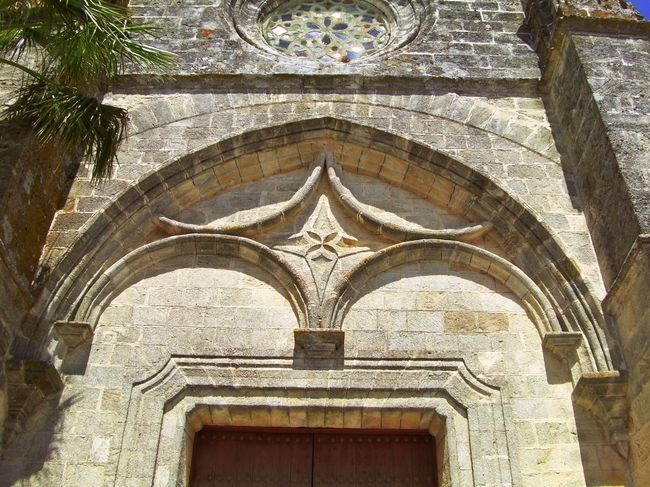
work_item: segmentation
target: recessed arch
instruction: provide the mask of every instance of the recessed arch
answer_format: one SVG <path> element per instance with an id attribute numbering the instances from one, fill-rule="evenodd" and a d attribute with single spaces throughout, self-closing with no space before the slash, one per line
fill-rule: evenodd
<path id="1" fill-rule="evenodd" d="M 451 183 L 453 190 L 450 197 L 461 195 L 455 201 L 458 210 L 475 217 L 475 221 L 491 221 L 496 238 L 508 254 L 508 259 L 532 280 L 551 306 L 561 331 L 583 331 L 596 369 L 612 368 L 600 303 L 561 243 L 529 207 L 510 194 L 485 174 L 456 159 L 408 139 L 370 127 L 327 117 L 305 120 L 253 131 L 220 141 L 209 147 L 175 160 L 151 172 L 119 195 L 114 203 L 98 214 L 82 228 L 82 234 L 53 270 L 30 316 L 36 323 L 33 339 L 44 345 L 51 323 L 69 314 L 83 293 L 87 283 L 96 280 L 117 261 L 147 242 L 154 227 L 153 220 L 159 208 L 182 207 L 185 201 L 203 198 L 202 188 L 207 180 L 220 191 L 269 175 L 308 167 L 317 154 L 309 152 L 308 146 L 316 141 L 331 141 L 337 144 L 355 144 L 397 160 L 408 171 L 427 173 Z M 398 180 L 380 172 L 374 176 L 411 191 L 407 180 Z M 272 161 L 261 161 L 256 154 L 272 150 L 276 158 Z"/>
<path id="2" fill-rule="evenodd" d="M 310 316 L 316 312 L 316 303 L 300 276 L 292 270 L 287 262 L 267 247 L 247 238 L 223 235 L 191 234 L 166 238 L 144 246 L 130 253 L 118 261 L 96 280 L 88 285 L 68 319 L 90 323 L 94 328 L 105 308 L 123 288 L 141 277 L 146 270 L 156 265 L 163 264 L 167 260 L 182 257 L 221 256 L 239 259 L 259 267 L 271 275 L 289 297 L 291 305 L 297 317 L 300 327 L 307 327 L 310 321 Z"/>
<path id="3" fill-rule="evenodd" d="M 346 313 L 355 301 L 364 294 L 364 289 L 372 278 L 394 267 L 425 260 L 431 260 L 460 264 L 468 268 L 488 274 L 513 292 L 519 299 L 538 329 L 541 339 L 547 332 L 560 332 L 561 328 L 551 304 L 541 291 L 530 278 L 515 266 L 499 256 L 470 244 L 446 240 L 426 239 L 397 244 L 381 250 L 365 261 L 351 270 L 348 274 L 327 298 L 323 311 L 323 320 L 334 328 L 341 328 Z"/>
<path id="4" fill-rule="evenodd" d="M 313 99 L 307 102 L 312 109 L 325 105 L 334 105 L 334 117 L 339 113 L 353 112 L 352 106 L 363 106 L 371 110 L 377 107 L 399 111 L 405 117 L 413 116 L 436 120 L 443 124 L 466 125 L 473 128 L 479 133 L 492 134 L 532 151 L 550 162 L 559 164 L 559 157 L 547 134 L 549 129 L 538 120 L 520 111 L 500 106 L 498 108 L 483 99 L 471 99 L 448 92 L 437 96 L 446 101 L 422 109 L 389 105 L 370 100 L 343 100 L 338 96 L 328 99 L 326 93 L 319 93 L 318 99 Z M 208 106 L 197 108 L 179 119 L 172 118 L 176 115 L 170 101 L 163 96 L 133 107 L 131 119 L 138 121 L 130 126 L 129 136 L 141 135 L 149 131 L 180 120 L 193 120 L 218 114 L 222 115 L 231 112 L 272 110 L 276 107 L 283 106 L 288 113 L 299 113 L 304 101 L 289 100 L 270 101 L 266 98 L 256 103 L 250 103 L 221 107 L 216 111 Z M 490 122 L 491 118 L 478 115 L 486 111 L 491 112 L 497 111 L 502 114 L 507 112 L 510 123 L 502 126 Z M 530 137 L 530 127 L 535 127 L 535 131 L 542 135 L 538 138 Z M 516 127 L 520 129 L 507 131 L 507 127 Z M 482 108 L 474 113 L 473 106 Z M 469 118 L 461 116 L 469 112 Z"/>

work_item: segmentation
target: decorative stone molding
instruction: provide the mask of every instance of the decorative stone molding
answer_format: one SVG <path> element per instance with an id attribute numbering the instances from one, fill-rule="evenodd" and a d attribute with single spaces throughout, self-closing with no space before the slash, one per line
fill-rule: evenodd
<path id="1" fill-rule="evenodd" d="M 395 266 L 421 260 L 436 260 L 457 263 L 486 273 L 513 291 L 519 298 L 535 324 L 541 336 L 548 332 L 561 330 L 551 303 L 531 279 L 515 266 L 495 254 L 466 243 L 428 239 L 397 244 L 379 251 L 353 268 L 341 282 L 326 297 L 323 308 L 321 322 L 332 328 L 341 328 L 345 314 L 352 305 L 360 296 L 361 291 L 371 278 Z"/>
<path id="2" fill-rule="evenodd" d="M 556 355 L 556 356 L 569 362 L 577 359 L 575 353 L 582 343 L 583 341 L 583 335 L 579 332 L 548 332 L 543 337 L 543 344 L 544 348 Z"/>
<path id="3" fill-rule="evenodd" d="M 331 329 L 294 329 L 295 351 L 294 353 L 297 358 L 314 359 L 334 359 L 343 357 L 344 349 L 344 331 Z"/>
<path id="4" fill-rule="evenodd" d="M 299 233 L 290 236 L 287 243 L 274 246 L 275 249 L 301 257 L 306 261 L 310 271 L 321 302 L 330 280 L 332 274 L 340 259 L 364 252 L 371 252 L 370 248 L 359 245 L 358 240 L 354 237 L 346 233 L 332 213 L 329 201 L 325 195 L 321 195 L 312 215 Z"/>
<path id="5" fill-rule="evenodd" d="M 291 198 L 270 214 L 263 218 L 239 224 L 192 224 L 179 221 L 160 215 L 153 220 L 166 234 L 173 235 L 196 233 L 243 235 L 252 235 L 278 223 L 285 221 L 306 206 L 307 200 L 314 192 L 321 178 L 324 166 L 326 163 L 328 180 L 344 209 L 350 213 L 359 222 L 370 228 L 373 232 L 398 242 L 426 238 L 432 238 L 465 241 L 473 241 L 481 237 L 491 230 L 492 224 L 487 222 L 456 229 L 430 229 L 385 221 L 366 210 L 349 189 L 344 186 L 337 173 L 333 154 L 326 152 L 321 152 L 314 161 L 302 186 Z"/>
<path id="6" fill-rule="evenodd" d="M 491 222 L 485 222 L 474 225 L 456 229 L 429 229 L 418 227 L 414 225 L 409 226 L 384 220 L 371 214 L 357 199 L 348 188 L 343 185 L 337 173 L 334 159 L 330 153 L 326 159 L 328 180 L 342 205 L 357 221 L 369 227 L 376 233 L 395 241 L 399 242 L 418 239 L 440 239 L 466 241 L 472 241 L 481 237 L 491 230 L 492 226 Z"/>
<path id="7" fill-rule="evenodd" d="M 9 360 L 6 365 L 8 400 L 8 411 L 3 438 L 5 445 L 14 434 L 19 432 L 23 429 L 25 421 L 44 400 L 63 389 L 63 383 L 59 374 L 52 363 L 43 361 L 21 360 Z"/>
<path id="8" fill-rule="evenodd" d="M 572 394 L 575 404 L 583 408 L 595 417 L 611 443 L 624 458 L 628 458 L 628 431 L 627 422 L 629 405 L 627 395 L 628 382 L 627 375 L 624 371 L 602 371 L 591 373 L 585 373 L 579 380 Z"/>
<path id="9" fill-rule="evenodd" d="M 201 357 L 173 356 L 157 373 L 134 384 L 131 395 L 115 482 L 120 485 L 136 483 L 170 486 L 185 484 L 189 471 L 193 433 L 205 425 L 351 427 L 402 429 L 428 427 L 433 434 L 444 421 L 444 433 L 435 437 L 448 465 L 441 465 L 449 474 L 449 485 L 512 485 L 508 451 L 512 446 L 505 434 L 502 398 L 499 389 L 477 378 L 461 359 L 350 359 L 343 370 L 297 370 L 289 357 Z M 493 454 L 484 456 L 474 446 L 478 441 L 490 443 Z M 376 395 L 371 392 L 384 391 L 388 393 Z M 147 443 L 151 448 L 140 448 Z"/>
<path id="10" fill-rule="evenodd" d="M 256 154 L 262 146 L 267 150 L 308 145 L 326 140 L 343 148 L 356 147 L 368 151 L 400 160 L 400 166 L 417 174 L 427 174 L 450 181 L 451 187 L 471 197 L 455 203 L 468 205 L 465 210 L 479 219 L 488 219 L 495 225 L 492 234 L 508 251 L 514 265 L 522 269 L 553 305 L 555 315 L 562 318 L 565 329 L 583 332 L 591 359 L 598 370 L 608 370 L 612 368 L 600 303 L 559 240 L 531 209 L 480 171 L 431 148 L 388 132 L 338 119 L 325 117 L 294 122 L 241 134 L 177 159 L 147 175 L 117 197 L 114 202 L 85 225 L 82 236 L 73 244 L 54 270 L 32 311 L 36 337 L 44 338 L 57 318 L 87 321 L 77 309 L 90 287 L 98 284 L 104 273 L 127 254 L 128 250 L 143 245 L 155 229 L 152 219 L 152 209 L 179 206 L 179 197 L 186 204 L 201 196 L 196 181 L 214 181 L 211 191 L 225 190 L 248 181 L 305 167 L 300 155 L 286 159 L 276 159 L 263 163 L 256 159 L 254 164 L 245 166 L 240 159 Z M 381 180 L 381 170 L 375 172 Z M 319 327 L 317 319 L 311 322 Z"/>
<path id="11" fill-rule="evenodd" d="M 284 221 L 304 208 L 309 197 L 317 187 L 322 175 L 326 155 L 322 152 L 314 161 L 308 172 L 308 176 L 300 189 L 287 201 L 269 215 L 260 219 L 240 224 L 214 224 L 200 225 L 185 223 L 162 216 L 155 217 L 153 221 L 164 231 L 170 235 L 198 233 L 244 235 L 250 235 L 261 231 L 266 228 Z"/>
<path id="12" fill-rule="evenodd" d="M 57 321 L 54 325 L 54 331 L 57 337 L 65 346 L 67 351 L 73 350 L 80 345 L 92 339 L 93 333 L 93 329 L 91 324 L 86 322 L 68 321 Z"/>
<path id="13" fill-rule="evenodd" d="M 89 284 L 76 306 L 74 315 L 69 317 L 69 321 L 78 321 L 89 322 L 94 327 L 103 311 L 123 286 L 138 278 L 145 270 L 168 259 L 184 256 L 224 256 L 238 258 L 257 266 L 267 271 L 288 294 L 290 302 L 296 313 L 300 326 L 305 328 L 309 326 L 317 327 L 318 319 L 318 302 L 307 286 L 304 280 L 289 264 L 286 260 L 266 246 L 244 237 L 224 235 L 198 234 L 190 234 L 165 238 L 139 248 L 120 260 L 95 280 Z"/>

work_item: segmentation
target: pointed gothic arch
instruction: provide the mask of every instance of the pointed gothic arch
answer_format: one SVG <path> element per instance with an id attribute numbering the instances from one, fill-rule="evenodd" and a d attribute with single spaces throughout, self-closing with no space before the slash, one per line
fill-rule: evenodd
<path id="1" fill-rule="evenodd" d="M 89 283 L 97 281 L 120 259 L 151 241 L 155 227 L 153 220 L 161 208 L 181 208 L 190 201 L 197 201 L 211 194 L 271 175 L 309 166 L 316 154 L 309 151 L 310 144 L 316 141 L 331 141 L 365 148 L 383 157 L 380 169 L 369 169 L 353 162 L 343 150 L 337 154 L 343 167 L 374 176 L 422 196 L 422 188 L 410 185 L 409 180 L 429 175 L 445 188 L 448 207 L 468 217 L 491 222 L 495 236 L 507 253 L 510 261 L 533 281 L 552 308 L 560 330 L 582 332 L 586 337 L 593 364 L 599 370 L 613 368 L 605 334 L 604 319 L 598 301 L 559 241 L 533 211 L 486 175 L 456 159 L 410 140 L 369 127 L 333 118 L 316 118 L 253 131 L 220 141 L 209 147 L 173 161 L 151 172 L 118 196 L 114 202 L 85 225 L 83 233 L 53 271 L 40 300 L 32 311 L 32 317 L 37 323 L 34 339 L 43 343 L 53 322 L 71 314 L 83 300 Z M 276 156 L 261 158 L 256 155 L 262 152 Z"/>

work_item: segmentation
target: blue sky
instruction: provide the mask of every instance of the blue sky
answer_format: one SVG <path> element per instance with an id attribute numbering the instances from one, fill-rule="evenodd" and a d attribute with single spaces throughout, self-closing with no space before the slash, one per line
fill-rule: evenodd
<path id="1" fill-rule="evenodd" d="M 650 19 L 650 0 L 632 0 L 633 5 L 634 4 L 638 11 L 644 15 L 646 19 Z"/>

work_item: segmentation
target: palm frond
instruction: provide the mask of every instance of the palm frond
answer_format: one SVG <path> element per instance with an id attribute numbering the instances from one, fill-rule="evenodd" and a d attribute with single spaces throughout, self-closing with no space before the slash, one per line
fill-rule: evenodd
<path id="1" fill-rule="evenodd" d="M 15 102 L 7 108 L 4 115 L 10 119 L 20 119 L 30 123 L 36 136 L 43 142 L 56 144 L 67 155 L 80 154 L 92 167 L 92 181 L 106 180 L 112 174 L 112 164 L 120 144 L 124 137 L 128 118 L 127 113 L 124 109 L 99 102 L 96 98 L 84 95 L 69 87 L 41 82 L 37 82 L 22 87 Z"/>
<path id="2" fill-rule="evenodd" d="M 51 58 L 57 61 L 58 77 L 68 83 L 83 86 L 91 85 L 98 79 L 109 80 L 124 72 L 128 64 L 138 69 L 158 71 L 168 71 L 172 65 L 173 56 L 165 51 L 144 44 L 132 38 L 134 33 L 148 33 L 152 30 L 147 26 L 137 26 L 125 25 L 118 28 L 100 29 L 94 24 L 86 24 L 80 27 L 67 28 L 59 32 L 45 47 Z"/>
<path id="3" fill-rule="evenodd" d="M 141 37 L 154 34 L 156 29 L 149 24 L 131 23 L 128 9 L 100 0 L 0 0 L 0 64 L 10 65 L 24 72 L 23 84 L 14 94 L 14 102 L 2 115 L 7 118 L 21 119 L 31 124 L 36 135 L 43 143 L 54 143 L 67 155 L 79 153 L 93 166 L 92 178 L 95 182 L 110 177 L 113 161 L 125 133 L 127 114 L 123 109 L 102 103 L 93 96 L 103 86 L 131 66 L 140 70 L 165 71 L 172 67 L 173 54 L 142 43 Z"/>
<path id="4" fill-rule="evenodd" d="M 110 79 L 124 71 L 128 63 L 138 69 L 165 71 L 171 67 L 173 58 L 171 53 L 143 44 L 137 37 L 154 34 L 156 28 L 149 24 L 135 24 L 129 22 L 128 12 L 125 8 L 109 4 L 101 0 L 42 0 L 26 4 L 17 0 L 0 0 L 0 5 L 4 3 L 12 6 L 5 9 L 0 8 L 0 53 L 15 60 L 19 60 L 36 47 L 46 52 L 60 82 L 81 86 L 94 85 L 93 81 Z"/>

